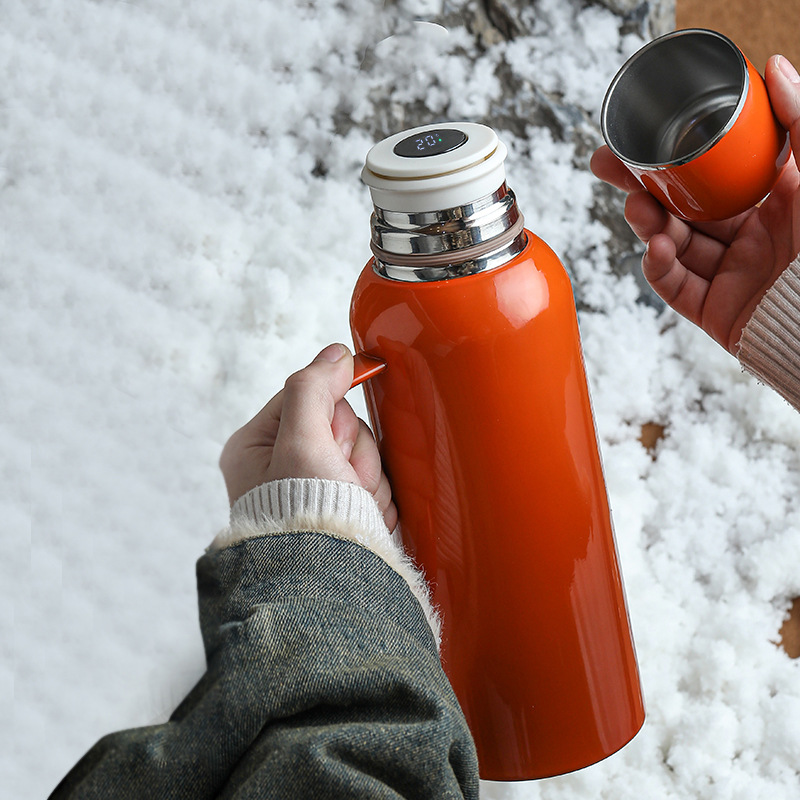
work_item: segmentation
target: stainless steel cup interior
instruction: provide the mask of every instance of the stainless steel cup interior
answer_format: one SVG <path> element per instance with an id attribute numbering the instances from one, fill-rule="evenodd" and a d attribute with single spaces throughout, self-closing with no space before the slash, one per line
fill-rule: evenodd
<path id="1" fill-rule="evenodd" d="M 612 82 L 606 94 L 601 115 L 601 127 L 605 141 L 617 156 L 631 165 L 646 168 L 675 166 L 690 161 L 710 149 L 732 126 L 745 102 L 749 88 L 747 65 L 741 52 L 732 41 L 717 32 L 701 29 L 691 29 L 670 33 L 649 43 L 625 63 Z"/>

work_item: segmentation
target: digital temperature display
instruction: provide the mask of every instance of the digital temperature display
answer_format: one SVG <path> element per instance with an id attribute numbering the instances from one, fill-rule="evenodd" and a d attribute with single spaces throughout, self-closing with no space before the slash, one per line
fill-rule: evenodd
<path id="1" fill-rule="evenodd" d="M 414 134 L 399 142 L 394 148 L 393 152 L 398 156 L 410 158 L 415 158 L 431 156 L 449 152 L 463 145 L 467 140 L 467 136 L 463 131 L 452 129 L 440 129 Z"/>

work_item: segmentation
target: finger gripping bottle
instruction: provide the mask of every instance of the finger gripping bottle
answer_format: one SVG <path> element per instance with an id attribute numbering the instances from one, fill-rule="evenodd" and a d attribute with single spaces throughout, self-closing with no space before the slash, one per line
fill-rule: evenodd
<path id="1" fill-rule="evenodd" d="M 554 776 L 595 763 L 627 744 L 644 722 L 643 702 L 586 379 L 571 283 L 555 252 L 524 226 L 514 195 L 505 183 L 505 147 L 490 128 L 472 123 L 449 123 L 403 131 L 373 146 L 362 174 L 375 204 L 371 222 L 373 256 L 360 275 L 351 302 L 351 326 L 356 348 L 387 363 L 386 369 L 364 384 L 369 414 L 398 509 L 404 546 L 424 571 L 443 619 L 442 661 L 475 738 L 482 779 L 517 780 Z"/>

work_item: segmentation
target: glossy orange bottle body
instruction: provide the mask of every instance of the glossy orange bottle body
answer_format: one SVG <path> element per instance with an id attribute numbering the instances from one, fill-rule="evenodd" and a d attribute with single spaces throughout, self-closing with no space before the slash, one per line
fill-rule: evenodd
<path id="1" fill-rule="evenodd" d="M 418 283 L 397 282 L 376 274 L 370 261 L 355 286 L 350 321 L 356 348 L 385 361 L 388 368 L 364 385 L 370 417 L 399 512 L 404 545 L 424 570 L 443 618 L 442 660 L 476 741 L 482 779 L 528 780 L 572 771 L 605 758 L 631 740 L 644 721 L 644 709 L 586 380 L 570 281 L 556 255 L 543 241 L 528 231 L 526 249 L 503 267 L 456 279 Z"/>

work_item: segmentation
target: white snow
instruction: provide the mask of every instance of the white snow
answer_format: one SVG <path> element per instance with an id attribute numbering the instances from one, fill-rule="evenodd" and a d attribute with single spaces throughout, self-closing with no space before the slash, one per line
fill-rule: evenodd
<path id="1" fill-rule="evenodd" d="M 442 0 L 401 2 L 399 20 L 371 0 L 266 2 L 151 0 L 6 0 L 0 29 L 0 337 L 3 557 L 0 568 L 0 795 L 18 800 L 42 798 L 103 733 L 162 720 L 204 670 L 197 618 L 193 563 L 226 519 L 227 503 L 215 462 L 225 439 L 328 341 L 348 341 L 349 294 L 368 254 L 369 197 L 357 178 L 372 137 L 354 127 L 345 136 L 335 133 L 334 116 L 367 126 L 390 78 L 405 86 L 396 102 L 426 101 L 433 114 L 482 115 L 499 91 L 493 67 L 503 57 L 520 75 L 597 115 L 605 85 L 640 40 L 620 36 L 615 17 L 597 6 L 578 13 L 579 0 L 537 2 L 535 34 L 489 48 L 474 67 L 458 51 L 471 43 L 458 27 L 444 37 L 409 23 L 440 11 Z M 800 709 L 799 666 L 774 644 L 790 599 L 800 594 L 800 419 L 785 403 L 740 371 L 735 361 L 687 322 L 637 303 L 634 281 L 614 278 L 609 268 L 607 233 L 587 212 L 594 180 L 571 146 L 530 125 L 524 138 L 499 129 L 510 150 L 507 172 L 530 226 L 561 254 L 594 311 L 581 313 L 582 332 L 648 710 L 646 727 L 628 747 L 605 762 L 572 775 L 531 784 L 484 786 L 487 798 L 770 798 L 797 798 Z M 643 422 L 666 426 L 653 458 L 638 441 Z M 361 67 L 368 50 L 393 33 L 372 67 Z"/>

